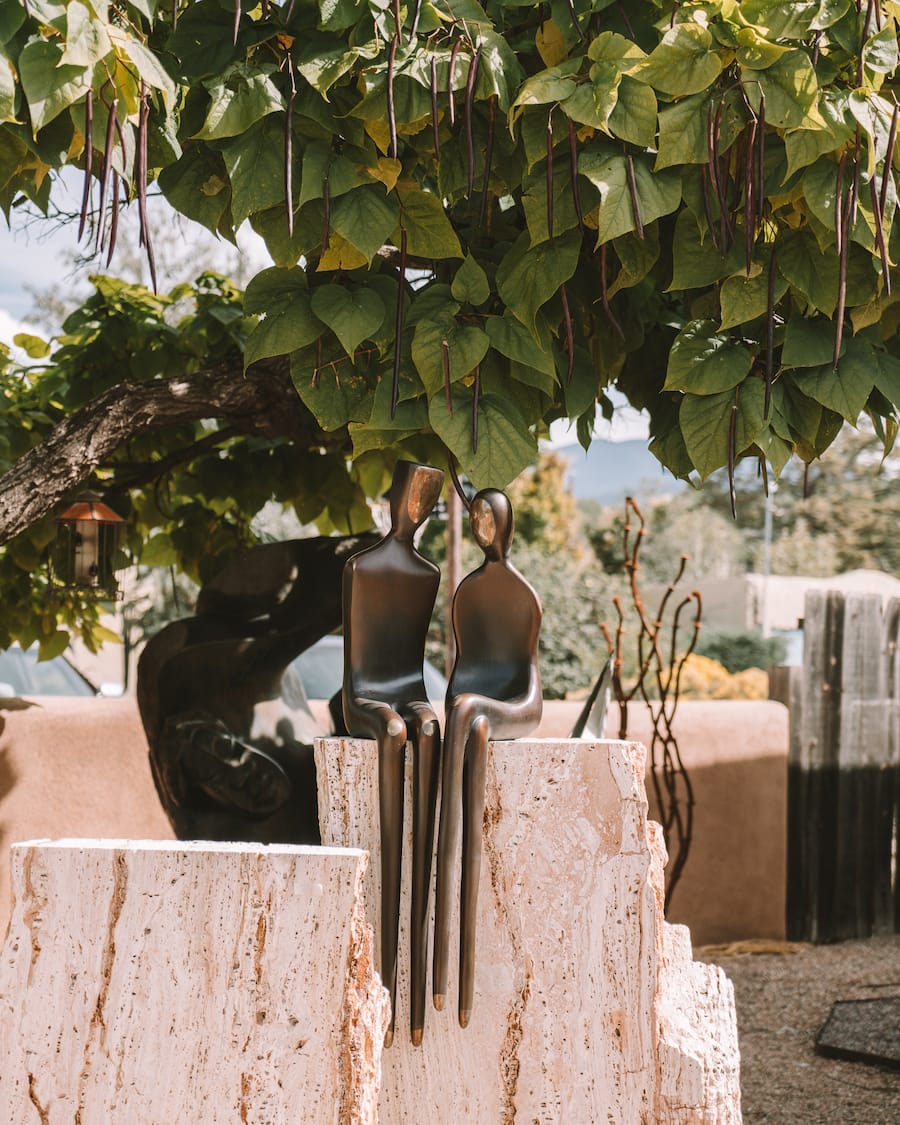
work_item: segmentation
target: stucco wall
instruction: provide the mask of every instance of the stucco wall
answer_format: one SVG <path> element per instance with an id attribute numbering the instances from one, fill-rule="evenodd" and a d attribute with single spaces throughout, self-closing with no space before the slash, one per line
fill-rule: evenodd
<path id="1" fill-rule="evenodd" d="M 677 712 L 675 729 L 694 788 L 695 818 L 691 855 L 669 909 L 669 920 L 689 924 L 695 943 L 784 935 L 786 801 L 788 711 L 774 701 L 682 702 Z M 157 799 L 147 760 L 147 747 L 135 702 L 130 699 L 43 699 L 31 701 L 0 700 L 0 931 L 4 932 L 9 908 L 9 844 L 26 839 L 71 837 L 171 839 L 172 831 Z M 547 702 L 538 737 L 567 737 L 579 711 L 579 704 Z M 643 707 L 631 707 L 628 738 L 648 743 L 652 729 Z"/>

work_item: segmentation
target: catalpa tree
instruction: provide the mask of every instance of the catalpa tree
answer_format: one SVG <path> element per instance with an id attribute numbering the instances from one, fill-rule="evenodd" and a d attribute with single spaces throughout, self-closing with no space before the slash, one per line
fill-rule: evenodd
<path id="1" fill-rule="evenodd" d="M 890 277 L 900 246 L 896 216 L 898 3 L 851 0 L 715 0 L 675 3 L 670 0 L 483 0 L 9 0 L 0 7 L 0 203 L 11 223 L 23 204 L 47 213 L 59 206 L 61 172 L 84 187 L 71 219 L 99 257 L 94 295 L 66 321 L 58 340 L 21 339 L 33 358 L 25 368 L 4 357 L 0 495 L 2 643 L 15 635 L 54 650 L 89 609 L 66 598 L 47 606 L 39 577 L 54 505 L 90 478 L 129 519 L 131 557 L 199 572 L 248 536 L 250 516 L 272 497 L 326 529 L 360 529 L 397 456 L 456 463 L 478 485 L 504 486 L 535 457 L 537 439 L 555 419 L 570 418 L 584 445 L 612 387 L 649 415 L 652 451 L 676 476 L 701 478 L 747 457 L 777 475 L 794 454 L 809 463 L 866 413 L 889 451 L 900 401 L 900 316 Z M 133 206 L 152 275 L 154 194 L 207 230 L 230 240 L 245 221 L 262 236 L 273 261 L 240 293 L 224 279 L 206 276 L 161 295 L 99 274 L 114 267 L 119 212 Z"/>

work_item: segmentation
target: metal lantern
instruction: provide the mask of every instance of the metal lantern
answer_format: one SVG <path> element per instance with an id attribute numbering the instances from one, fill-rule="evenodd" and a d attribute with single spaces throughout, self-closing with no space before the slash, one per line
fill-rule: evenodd
<path id="1" fill-rule="evenodd" d="M 124 520 L 95 495 L 89 493 L 81 496 L 56 518 L 59 526 L 54 572 L 63 585 L 86 589 L 93 589 L 113 598 L 118 593 L 115 575 L 115 557 L 119 544 L 121 528 Z"/>

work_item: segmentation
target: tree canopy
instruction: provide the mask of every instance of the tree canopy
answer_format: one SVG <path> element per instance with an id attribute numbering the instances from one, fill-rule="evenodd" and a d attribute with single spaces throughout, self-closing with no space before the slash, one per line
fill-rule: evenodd
<path id="1" fill-rule="evenodd" d="M 504 486 L 536 456 L 536 440 L 555 419 L 570 418 L 587 446 L 598 402 L 608 411 L 612 387 L 650 415 L 651 449 L 676 476 L 706 479 L 715 469 L 755 457 L 777 476 L 795 454 L 809 463 L 867 413 L 887 452 L 895 439 L 900 398 L 900 306 L 890 280 L 900 248 L 896 179 L 898 3 L 869 1 L 673 0 L 483 0 L 11 0 L 0 7 L 0 205 L 11 223 L 24 203 L 52 213 L 66 166 L 83 182 L 82 212 L 71 217 L 104 260 L 113 262 L 119 207 L 134 204 L 152 272 L 154 238 L 146 195 L 158 192 L 178 211 L 225 239 L 247 220 L 263 238 L 273 261 L 240 292 L 209 275 L 163 296 L 98 275 L 95 293 L 52 344 L 24 338 L 33 359 L 27 370 L 4 356 L 0 442 L 0 541 L 9 541 L 0 581 L 21 590 L 50 538 L 46 512 L 86 476 L 122 500 L 135 556 L 197 567 L 245 535 L 249 516 L 273 496 L 324 527 L 357 528 L 399 454 L 441 464 L 449 452 L 476 485 Z M 0 634 L 59 637 L 56 626 L 26 593 L 12 595 Z"/>

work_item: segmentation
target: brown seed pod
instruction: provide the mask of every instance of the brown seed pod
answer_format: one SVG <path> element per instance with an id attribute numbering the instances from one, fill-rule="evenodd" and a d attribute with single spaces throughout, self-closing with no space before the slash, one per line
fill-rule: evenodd
<path id="1" fill-rule="evenodd" d="M 708 165 L 701 165 L 701 173 L 702 193 L 704 213 L 711 240 L 716 250 L 720 249 L 719 239 L 716 230 L 716 224 L 712 213 L 709 182 L 710 176 Z"/>
<path id="2" fill-rule="evenodd" d="M 602 243 L 600 250 L 600 271 L 601 301 L 604 312 L 607 318 L 619 337 L 624 342 L 625 336 L 620 324 L 612 312 L 609 300 L 607 276 L 607 243 Z"/>
<path id="3" fill-rule="evenodd" d="M 327 250 L 330 238 L 330 193 L 329 178 L 326 173 L 323 182 L 323 229 L 322 240 L 320 250 L 320 256 L 325 254 Z"/>
<path id="4" fill-rule="evenodd" d="M 398 142 L 394 98 L 394 66 L 398 40 L 394 37 L 389 50 L 387 76 L 387 105 L 391 155 L 393 159 L 397 159 L 398 153 Z"/>
<path id="5" fill-rule="evenodd" d="M 574 351 L 574 339 L 572 322 L 565 283 L 562 283 L 559 290 L 561 299 L 564 323 L 567 357 L 567 367 L 566 386 L 570 385 L 573 377 L 575 356 Z"/>
<path id="6" fill-rule="evenodd" d="M 636 182 L 633 158 L 631 154 L 627 154 L 627 176 L 634 220 L 636 233 L 639 239 L 643 240 L 644 236 L 644 231 Z"/>
<path id="7" fill-rule="evenodd" d="M 554 191 L 553 170 L 553 146 L 552 109 L 548 119 L 546 129 L 546 158 L 547 162 L 546 173 L 546 215 L 548 238 L 553 239 L 554 200 L 553 195 Z"/>
<path id="8" fill-rule="evenodd" d="M 440 160 L 441 150 L 439 132 L 439 120 L 437 96 L 437 68 L 436 57 L 433 53 L 430 61 L 431 107 L 433 140 L 436 160 Z"/>
<path id="9" fill-rule="evenodd" d="M 755 145 L 758 126 L 757 121 L 753 120 L 750 124 L 744 169 L 745 210 L 745 260 L 747 277 L 750 276 L 756 229 L 756 201 L 754 181 L 754 167 Z"/>
<path id="10" fill-rule="evenodd" d="M 442 341 L 442 360 L 443 376 L 446 404 L 449 412 L 452 417 L 453 411 L 451 384 L 450 354 L 448 341 L 445 337 Z"/>
<path id="11" fill-rule="evenodd" d="M 888 191 L 892 173 L 893 156 L 896 142 L 898 125 L 898 116 L 900 116 L 900 105 L 895 103 L 893 111 L 886 150 L 884 160 L 879 205 L 880 214 L 883 222 L 886 209 Z"/>
<path id="12" fill-rule="evenodd" d="M 311 383 L 314 388 L 318 388 L 320 381 L 320 373 L 322 365 L 323 337 L 321 334 L 317 337 L 316 344 L 316 355 L 315 364 L 312 376 Z"/>
<path id="13" fill-rule="evenodd" d="M 285 168 L 284 179 L 287 222 L 289 237 L 293 238 L 294 226 L 293 199 L 293 138 L 292 131 L 294 102 L 296 95 L 296 85 L 291 57 L 286 55 L 288 73 L 290 81 L 290 89 L 286 103 L 285 122 L 284 154 Z"/>
<path id="14" fill-rule="evenodd" d="M 118 173 L 112 172 L 112 195 L 110 219 L 110 233 L 108 251 L 106 261 L 106 267 L 108 268 L 111 262 L 115 248 L 117 235 L 119 206 L 119 191 L 120 183 Z"/>
<path id="15" fill-rule="evenodd" d="M 736 431 L 738 408 L 736 391 L 736 400 L 732 405 L 729 423 L 728 452 L 728 475 L 730 500 L 732 517 L 736 519 L 736 493 L 734 471 L 735 473 L 736 447 Z"/>
<path id="16" fill-rule="evenodd" d="M 766 340 L 765 391 L 764 416 L 768 420 L 770 409 L 771 391 L 774 374 L 774 326 L 775 304 L 775 288 L 777 276 L 776 260 L 777 254 L 776 243 L 773 243 L 769 263 L 767 293 Z"/>
<path id="17" fill-rule="evenodd" d="M 580 231 L 584 233 L 585 227 L 577 177 L 578 173 L 577 162 L 578 157 L 576 133 L 572 119 L 568 118 L 568 128 L 570 175 L 574 206 Z"/>
<path id="18" fill-rule="evenodd" d="M 115 124 L 118 102 L 118 98 L 114 97 L 110 105 L 105 138 L 105 147 L 100 179 L 100 194 L 96 244 L 96 250 L 99 251 L 104 242 L 106 217 L 106 198 L 111 168 L 112 153 L 115 135 Z"/>
<path id="19" fill-rule="evenodd" d="M 450 56 L 448 70 L 447 88 L 449 103 L 449 122 L 452 129 L 455 125 L 456 115 L 455 97 L 453 87 L 454 85 L 454 72 L 456 59 L 461 46 L 461 40 L 456 40 L 453 45 Z"/>
<path id="20" fill-rule="evenodd" d="M 478 412 L 481 394 L 481 378 L 480 363 L 475 366 L 473 389 L 472 412 L 472 440 L 473 452 L 477 452 L 478 442 L 478 425 L 479 421 Z"/>
<path id="21" fill-rule="evenodd" d="M 233 44 L 236 45 L 238 37 L 241 17 L 241 0 L 234 0 L 233 33 Z"/>
<path id="22" fill-rule="evenodd" d="M 879 251 L 886 294 L 890 296 L 891 288 L 890 267 L 884 233 L 883 225 L 874 175 L 869 183 L 876 230 L 876 243 Z"/>
<path id="23" fill-rule="evenodd" d="M 492 165 L 497 96 L 493 94 L 489 100 L 488 115 L 488 131 L 486 141 L 484 167 L 481 198 L 478 221 L 479 226 L 483 226 L 485 221 L 489 191 L 489 187 Z"/>
<path id="24" fill-rule="evenodd" d="M 475 163 L 475 155 L 473 125 L 474 98 L 482 49 L 480 45 L 476 50 L 470 63 L 467 79 L 465 105 L 465 125 L 467 152 L 467 198 L 471 198 L 474 185 Z"/>
<path id="25" fill-rule="evenodd" d="M 88 215 L 92 183 L 91 179 L 93 159 L 93 141 L 92 132 L 93 110 L 93 91 L 89 88 L 85 100 L 85 117 L 84 121 L 85 145 L 85 159 L 84 182 L 77 238 L 80 242 L 83 235 Z"/>

